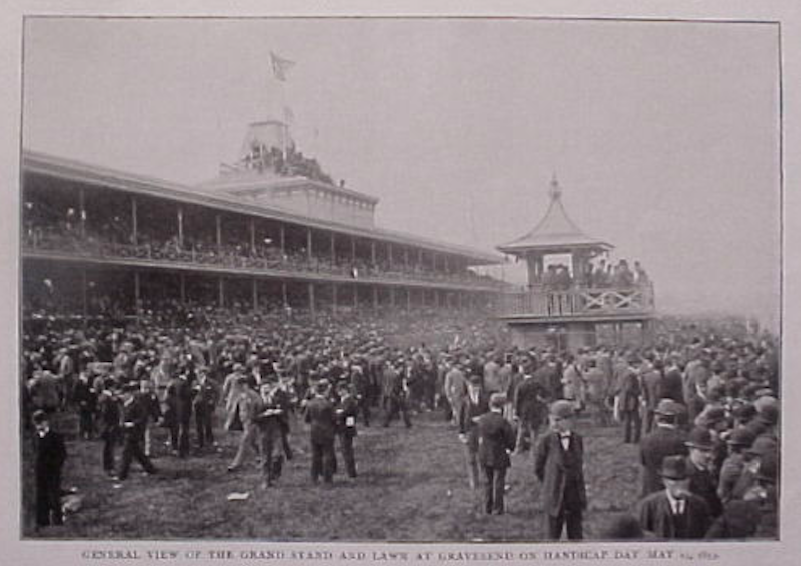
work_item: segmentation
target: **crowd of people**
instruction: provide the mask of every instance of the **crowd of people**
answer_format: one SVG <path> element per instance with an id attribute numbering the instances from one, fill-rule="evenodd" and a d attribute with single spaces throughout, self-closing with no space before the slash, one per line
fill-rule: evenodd
<path id="1" fill-rule="evenodd" d="M 634 261 L 632 268 L 626 259 L 621 259 L 615 264 L 602 258 L 594 265 L 588 261 L 580 273 L 572 273 L 568 266 L 563 264 L 552 264 L 547 267 L 542 274 L 533 274 L 529 285 L 538 286 L 550 291 L 565 291 L 576 287 L 596 289 L 614 288 L 619 289 L 629 289 L 647 287 L 651 286 L 651 281 L 647 273 L 639 261 Z"/>
<path id="2" fill-rule="evenodd" d="M 330 316 L 278 311 L 265 316 L 221 311 L 208 311 L 197 325 L 164 314 L 123 325 L 100 321 L 81 326 L 43 321 L 23 334 L 22 394 L 24 422 L 31 428 L 43 463 L 37 491 L 37 523 L 43 526 L 61 521 L 54 470 L 64 461 L 63 446 L 52 438 L 51 419 L 67 412 L 77 413 L 80 439 L 101 439 L 104 469 L 114 481 L 125 482 L 134 460 L 148 473 L 159 473 L 153 461 L 152 426 L 167 427 L 172 456 L 191 459 L 193 452 L 215 453 L 220 434 L 238 434 L 236 456 L 219 464 L 236 474 L 250 458 L 259 458 L 265 490 L 279 483 L 284 461 L 295 456 L 294 437 L 306 421 L 311 453 L 310 480 L 332 486 L 339 452 L 348 478 L 358 482 L 358 456 L 352 444 L 359 426 L 390 426 L 399 417 L 413 435 L 415 412 L 442 411 L 464 448 L 468 486 L 482 491 L 486 514 L 505 513 L 506 472 L 512 458 L 533 459 L 550 538 L 580 539 L 588 499 L 583 472 L 584 453 L 593 447 L 579 429 L 619 427 L 622 443 L 639 443 L 642 499 L 607 527 L 605 538 L 776 538 L 779 440 L 779 354 L 776 339 L 765 333 L 722 331 L 714 325 L 664 329 L 653 344 L 636 348 L 601 346 L 567 352 L 544 346 L 526 349 L 510 346 L 505 329 L 481 313 L 405 313 Z"/>
<path id="3" fill-rule="evenodd" d="M 350 277 L 354 279 L 369 277 L 447 282 L 480 286 L 499 286 L 500 282 L 486 275 L 482 275 L 470 270 L 451 270 L 435 269 L 431 266 L 398 260 L 391 263 L 383 258 L 373 262 L 362 258 L 309 255 L 304 247 L 282 250 L 268 238 L 253 245 L 217 243 L 213 241 L 188 238 L 180 240 L 177 235 L 160 238 L 140 233 L 134 242 L 129 232 L 126 238 L 119 238 L 119 231 L 79 230 L 79 222 L 60 221 L 47 223 L 27 223 L 23 245 L 32 250 L 65 252 L 78 255 L 111 259 L 134 259 L 197 264 L 207 266 L 222 266 L 241 269 L 256 269 L 311 272 Z"/>

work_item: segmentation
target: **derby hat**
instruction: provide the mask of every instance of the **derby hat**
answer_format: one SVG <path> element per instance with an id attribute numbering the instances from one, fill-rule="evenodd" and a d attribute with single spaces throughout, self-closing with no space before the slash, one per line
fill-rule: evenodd
<path id="1" fill-rule="evenodd" d="M 686 457 L 680 455 L 666 456 L 662 462 L 662 466 L 660 472 L 660 476 L 665 479 L 678 480 L 685 480 L 688 476 Z"/>

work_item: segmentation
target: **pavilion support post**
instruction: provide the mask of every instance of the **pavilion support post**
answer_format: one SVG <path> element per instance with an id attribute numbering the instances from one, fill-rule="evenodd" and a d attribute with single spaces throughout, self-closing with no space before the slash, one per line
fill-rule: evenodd
<path id="1" fill-rule="evenodd" d="M 221 275 L 218 279 L 218 304 L 220 308 L 224 308 L 225 304 L 224 297 L 224 279 Z"/>
<path id="2" fill-rule="evenodd" d="M 137 204 L 137 200 L 133 195 L 131 198 L 131 210 L 132 232 L 132 244 L 136 245 L 138 242 L 138 223 Z"/>
<path id="3" fill-rule="evenodd" d="M 335 233 L 332 231 L 330 241 L 330 250 L 331 264 L 333 267 L 336 263 L 336 244 Z"/>
<path id="4" fill-rule="evenodd" d="M 285 253 L 285 247 L 286 249 L 285 240 L 285 225 L 280 223 L 279 228 L 279 240 L 280 250 L 282 257 Z"/>
<path id="5" fill-rule="evenodd" d="M 134 271 L 134 289 L 135 309 L 136 315 L 138 320 L 141 313 L 141 286 L 140 275 L 139 271 Z"/>
<path id="6" fill-rule="evenodd" d="M 258 280 L 254 277 L 252 280 L 252 309 L 254 312 L 258 310 L 258 304 L 259 300 L 258 295 Z"/>
<path id="7" fill-rule="evenodd" d="M 371 262 L 373 266 L 374 268 L 376 264 L 376 245 L 375 240 L 371 240 Z"/>
<path id="8" fill-rule="evenodd" d="M 404 268 L 408 273 L 409 267 L 409 249 L 408 247 L 404 247 Z"/>
<path id="9" fill-rule="evenodd" d="M 178 242 L 180 247 L 183 248 L 184 237 L 184 233 L 183 210 L 181 206 L 177 206 L 177 226 Z"/>
<path id="10" fill-rule="evenodd" d="M 338 303 L 337 299 L 338 299 L 337 295 L 338 295 L 338 287 L 336 283 L 332 283 L 332 312 L 335 313 L 337 312 Z"/>
<path id="11" fill-rule="evenodd" d="M 80 230 L 80 235 L 81 239 L 84 239 L 86 235 L 86 217 L 87 217 L 85 205 L 85 190 L 82 185 L 79 190 L 79 208 Z"/>
<path id="12" fill-rule="evenodd" d="M 404 289 L 406 290 L 406 310 L 410 312 L 412 305 L 412 297 L 411 288 L 406 287 L 408 288 Z"/>
<path id="13" fill-rule="evenodd" d="M 307 256 L 308 261 L 311 262 L 313 258 L 313 252 L 312 248 L 313 240 L 312 235 L 311 228 L 307 227 Z"/>
<path id="14" fill-rule="evenodd" d="M 251 254 L 255 255 L 256 249 L 256 238 L 255 221 L 252 217 L 249 222 L 250 242 Z"/>
<path id="15" fill-rule="evenodd" d="M 221 215 L 217 214 L 215 217 L 216 231 L 216 244 L 219 252 L 222 247 L 222 230 Z"/>
<path id="16" fill-rule="evenodd" d="M 356 238 L 355 236 L 351 236 L 351 261 L 355 266 L 356 260 Z"/>
<path id="17" fill-rule="evenodd" d="M 83 322 L 85 326 L 86 320 L 88 313 L 88 296 L 87 271 L 85 267 L 81 271 L 81 282 L 82 304 L 82 308 Z"/>
<path id="18" fill-rule="evenodd" d="M 421 247 L 418 251 L 418 267 L 422 269 L 423 267 L 424 257 L 423 250 Z"/>
<path id="19" fill-rule="evenodd" d="M 388 241 L 387 246 L 387 250 L 388 266 L 391 271 L 393 267 L 393 260 L 392 245 Z"/>
<path id="20" fill-rule="evenodd" d="M 308 297 L 310 314 L 313 316 L 316 314 L 315 297 L 315 290 L 313 282 L 308 282 Z"/>
<path id="21" fill-rule="evenodd" d="M 282 295 L 282 302 L 284 307 L 288 306 L 289 303 L 288 298 L 287 282 L 283 279 L 281 283 Z"/>

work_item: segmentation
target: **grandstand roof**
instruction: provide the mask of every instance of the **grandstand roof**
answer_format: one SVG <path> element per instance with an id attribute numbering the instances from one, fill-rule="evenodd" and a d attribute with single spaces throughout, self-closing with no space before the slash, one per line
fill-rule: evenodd
<path id="1" fill-rule="evenodd" d="M 430 251 L 457 255 L 469 260 L 472 265 L 483 265 L 499 263 L 502 259 L 495 254 L 456 244 L 442 242 L 398 231 L 372 227 L 359 227 L 305 216 L 264 206 L 244 203 L 234 195 L 223 193 L 200 193 L 190 186 L 151 177 L 134 174 L 25 149 L 22 154 L 22 172 L 40 174 L 142 195 L 211 207 L 231 212 L 256 216 L 273 220 L 370 239 L 375 239 L 400 245 L 420 247 Z M 304 178 L 303 182 L 313 182 Z"/>
<path id="2" fill-rule="evenodd" d="M 497 246 L 498 250 L 508 254 L 521 255 L 529 251 L 538 251 L 548 253 L 557 253 L 568 252 L 578 248 L 608 250 L 615 247 L 608 243 L 585 234 L 568 216 L 561 199 L 562 191 L 555 176 L 549 188 L 550 203 L 545 215 L 533 229 L 523 236 L 506 244 Z"/>

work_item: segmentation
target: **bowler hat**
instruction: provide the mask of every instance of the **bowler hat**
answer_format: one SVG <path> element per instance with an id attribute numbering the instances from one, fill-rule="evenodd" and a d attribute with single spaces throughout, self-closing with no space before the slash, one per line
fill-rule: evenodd
<path id="1" fill-rule="evenodd" d="M 778 475 L 778 459 L 776 453 L 770 452 L 761 457 L 758 469 L 756 475 L 756 479 L 763 482 L 776 483 Z"/>
<path id="2" fill-rule="evenodd" d="M 750 447 L 753 443 L 755 439 L 755 435 L 749 430 L 746 428 L 740 427 L 733 430 L 726 441 L 729 445 L 738 446 Z"/>
<path id="3" fill-rule="evenodd" d="M 778 444 L 776 440 L 769 436 L 758 436 L 749 448 L 747 448 L 745 452 L 752 455 L 763 457 L 767 454 L 776 453 L 778 450 Z"/>
<path id="4" fill-rule="evenodd" d="M 315 390 L 318 394 L 322 394 L 327 392 L 329 388 L 330 385 L 328 380 L 326 379 L 322 379 L 317 382 L 315 386 Z"/>
<path id="5" fill-rule="evenodd" d="M 678 403 L 672 399 L 664 398 L 659 401 L 654 411 L 655 414 L 667 416 L 674 416 L 678 415 L 682 413 L 682 406 Z"/>
<path id="6" fill-rule="evenodd" d="M 507 401 L 507 397 L 505 393 L 496 392 L 491 395 L 489 402 L 491 407 L 496 408 L 501 408 L 505 405 Z"/>
<path id="7" fill-rule="evenodd" d="M 554 417 L 562 419 L 572 417 L 574 414 L 574 408 L 572 403 L 568 401 L 564 400 L 557 400 L 551 404 L 549 413 Z"/>
<path id="8" fill-rule="evenodd" d="M 686 446 L 702 450 L 712 450 L 714 447 L 711 434 L 707 428 L 695 427 L 690 433 L 688 439 L 685 443 Z"/>
<path id="9" fill-rule="evenodd" d="M 666 456 L 662 462 L 662 467 L 660 471 L 661 477 L 674 480 L 682 480 L 688 477 L 686 457 L 680 455 Z"/>
<path id="10" fill-rule="evenodd" d="M 696 426 L 707 427 L 722 421 L 726 418 L 725 410 L 721 407 L 708 405 L 697 417 L 695 421 Z"/>

